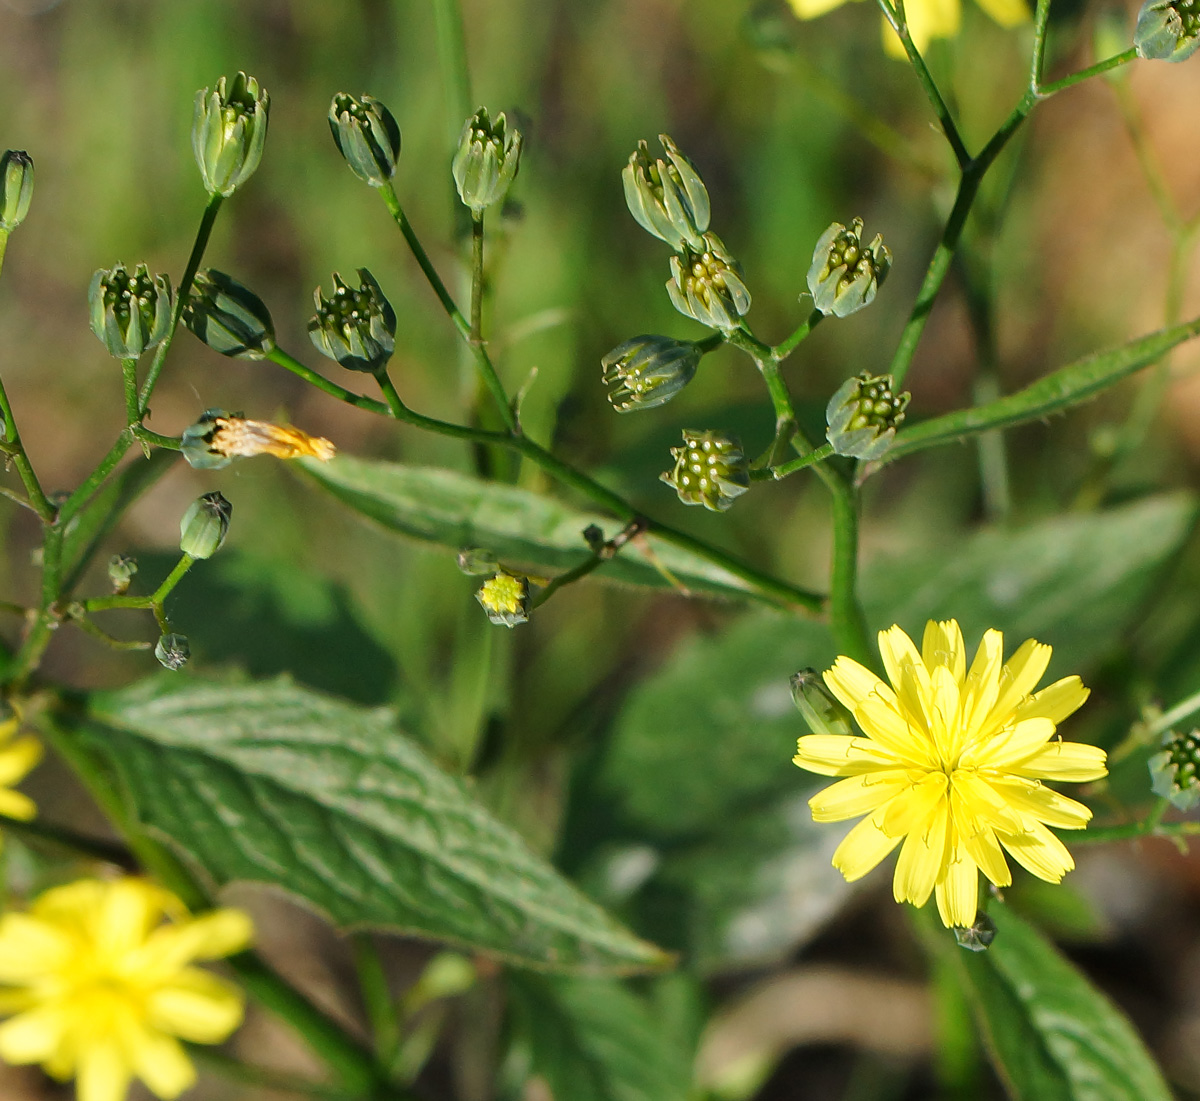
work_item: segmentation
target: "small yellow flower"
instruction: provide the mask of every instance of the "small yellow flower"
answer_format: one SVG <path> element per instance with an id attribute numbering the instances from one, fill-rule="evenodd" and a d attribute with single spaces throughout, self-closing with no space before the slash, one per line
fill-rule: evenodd
<path id="1" fill-rule="evenodd" d="M 822 775 L 847 777 L 816 794 L 809 803 L 815 821 L 832 822 L 866 814 L 836 849 L 832 862 L 850 882 L 861 878 L 903 841 L 893 882 L 895 900 L 923 906 L 934 891 L 944 925 L 970 927 L 976 915 L 979 870 L 1001 888 L 1012 881 L 1002 849 L 1039 878 L 1056 883 L 1075 865 L 1069 851 L 1047 827 L 1082 829 L 1091 817 L 1090 809 L 1042 785 L 1043 780 L 1082 782 L 1106 776 L 1104 750 L 1054 738 L 1056 725 L 1079 708 L 1090 693 L 1074 675 L 1031 694 L 1047 668 L 1052 648 L 1028 639 L 1005 664 L 1001 631 L 986 631 L 968 671 L 960 626 L 954 620 L 927 623 L 920 653 L 898 625 L 879 633 L 879 648 L 891 687 L 852 659 L 841 655 L 823 677 L 830 690 L 853 715 L 866 737 L 827 734 L 800 737 L 794 763 Z"/>
<path id="2" fill-rule="evenodd" d="M 18 716 L 0 723 L 0 814 L 24 821 L 31 820 L 36 816 L 37 808 L 33 801 L 22 793 L 12 790 L 12 786 L 21 781 L 38 763 L 43 755 L 40 741 L 31 736 L 16 737 L 20 724 Z"/>
<path id="3" fill-rule="evenodd" d="M 953 37 L 959 32 L 961 20 L 961 0 L 906 0 L 904 10 L 909 32 L 918 51 L 923 54 L 932 38 Z M 1030 20 L 1030 10 L 1025 0 L 977 0 L 978 4 L 992 18 L 1005 29 Z M 797 17 L 811 20 L 841 5 L 846 0 L 788 0 Z M 884 18 L 883 23 L 883 36 L 885 51 L 900 60 L 906 57 L 902 42 Z"/>
<path id="4" fill-rule="evenodd" d="M 237 909 L 222 909 L 191 919 L 176 896 L 144 880 L 127 878 L 111 882 L 84 880 L 44 892 L 25 913 L 6 913 L 0 920 L 0 1012 L 13 1015 L 0 1026 L 0 1058 L 11 1064 L 41 1064 L 55 1079 L 77 1078 L 77 1101 L 122 1101 L 133 1077 L 139 1077 L 161 1099 L 175 1098 L 195 1081 L 195 1072 L 179 1040 L 215 1044 L 227 1038 L 242 1020 L 243 998 L 237 987 L 190 964 L 197 959 L 215 959 L 245 948 L 253 935 L 249 917 Z"/>

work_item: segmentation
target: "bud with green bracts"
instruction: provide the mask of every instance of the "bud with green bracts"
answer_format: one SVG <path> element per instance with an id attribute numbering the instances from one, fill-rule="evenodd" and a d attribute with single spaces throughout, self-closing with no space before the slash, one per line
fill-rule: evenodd
<path id="1" fill-rule="evenodd" d="M 511 628 L 528 621 L 530 608 L 530 585 L 526 577 L 500 570 L 476 592 L 476 598 L 485 611 L 490 622 Z"/>
<path id="2" fill-rule="evenodd" d="M 611 387 L 608 397 L 615 410 L 622 413 L 637 409 L 646 409 L 664 404 L 677 394 L 694 377 L 701 358 L 701 352 L 695 343 L 657 335 L 642 335 L 627 340 L 610 351 L 602 360 L 603 382 Z"/>
<path id="3" fill-rule="evenodd" d="M 811 668 L 798 671 L 790 680 L 793 701 L 812 734 L 853 736 L 854 732 L 848 712 L 830 693 L 819 673 Z"/>
<path id="4" fill-rule="evenodd" d="M 368 269 L 358 269 L 360 285 L 357 290 L 345 283 L 337 273 L 332 274 L 334 293 L 326 299 L 320 286 L 313 292 L 317 313 L 308 323 L 309 336 L 317 350 L 347 369 L 377 374 L 384 370 L 394 351 L 395 342 L 396 318 L 394 311 Z"/>
<path id="5" fill-rule="evenodd" d="M 1152 790 L 1180 810 L 1189 811 L 1200 802 L 1200 778 L 1197 774 L 1200 767 L 1200 731 L 1194 730 L 1185 734 L 1168 730 L 1163 737 L 1163 750 L 1149 758 L 1148 762 L 1152 783 Z"/>
<path id="6" fill-rule="evenodd" d="M 676 461 L 673 470 L 662 474 L 661 480 L 674 488 L 683 504 L 701 505 L 712 511 L 726 511 L 750 486 L 748 465 L 739 440 L 734 436 L 708 431 L 683 430 L 683 446 L 671 449 L 671 455 Z"/>
<path id="7" fill-rule="evenodd" d="M 114 595 L 125 595 L 131 586 L 132 578 L 136 575 L 138 568 L 136 560 L 128 555 L 119 554 L 113 556 L 109 561 L 107 571 Z"/>
<path id="8" fill-rule="evenodd" d="M 710 206 L 708 193 L 700 176 L 667 134 L 659 137 L 668 159 L 651 160 L 647 143 L 641 140 L 622 173 L 625 197 L 630 212 L 642 227 L 678 251 L 687 246 L 697 253 L 705 250 L 704 237 L 710 222 Z"/>
<path id="9" fill-rule="evenodd" d="M 196 274 L 183 314 L 183 322 L 195 336 L 212 349 L 223 355 L 236 358 L 264 359 L 275 347 L 273 322 L 266 306 L 258 296 L 228 275 L 215 269 L 204 269 Z"/>
<path id="10" fill-rule="evenodd" d="M 194 559 L 207 559 L 219 550 L 227 535 L 232 513 L 232 504 L 219 492 L 211 492 L 194 501 L 183 516 L 180 525 L 180 551 Z"/>
<path id="11" fill-rule="evenodd" d="M 974 952 L 981 952 L 986 951 L 994 940 L 997 932 L 994 920 L 986 912 L 978 911 L 973 925 L 966 927 L 955 926 L 953 931 L 956 942 L 959 947 Z"/>
<path id="12" fill-rule="evenodd" d="M 830 225 L 816 244 L 807 278 L 807 285 L 815 307 L 823 314 L 845 317 L 870 304 L 891 267 L 891 255 L 879 234 L 865 247 L 860 240 L 864 221 L 855 217 L 849 229 L 838 222 Z"/>
<path id="13" fill-rule="evenodd" d="M 139 264 L 131 275 L 123 264 L 117 264 L 113 269 L 96 271 L 89 287 L 90 327 L 112 356 L 121 359 L 135 359 L 161 342 L 170 330 L 173 295 L 166 275 L 151 276 L 145 264 Z"/>
<path id="14" fill-rule="evenodd" d="M 827 438 L 836 454 L 869 461 L 881 458 L 891 445 L 897 427 L 903 422 L 910 397 L 908 391 L 895 395 L 892 375 L 874 377 L 865 372 L 859 376 L 847 380 L 835 393 L 827 405 Z"/>
<path id="15" fill-rule="evenodd" d="M 1139 11 L 1134 36 L 1134 45 L 1140 58 L 1180 62 L 1191 56 L 1200 46 L 1200 0 L 1147 0 Z"/>
<path id="16" fill-rule="evenodd" d="M 713 328 L 728 332 L 740 327 L 739 318 L 749 312 L 751 297 L 741 277 L 740 267 L 714 233 L 704 234 L 700 251 L 694 251 L 690 245 L 684 245 L 679 253 L 671 258 L 672 279 L 667 282 L 666 288 L 672 303 L 679 312 Z"/>
<path id="17" fill-rule="evenodd" d="M 333 138 L 339 151 L 355 174 L 373 187 L 379 187 L 389 182 L 394 174 L 401 148 L 401 133 L 395 118 L 382 102 L 369 95 L 357 98 L 347 93 L 338 93 L 332 99 L 328 119 Z"/>
<path id="18" fill-rule="evenodd" d="M 0 158 L 0 230 L 7 232 L 15 228 L 24 220 L 31 203 L 34 180 L 34 168 L 32 158 L 23 150 L 7 150 Z"/>
<path id="19" fill-rule="evenodd" d="M 504 200 L 518 172 L 523 140 L 520 130 L 509 126 L 503 112 L 491 120 L 486 108 L 481 107 L 465 124 L 452 164 L 452 174 L 461 200 L 477 220 L 487 208 Z"/>
<path id="20" fill-rule="evenodd" d="M 196 93 L 192 134 L 193 151 L 206 189 L 210 195 L 230 196 L 254 173 L 261 159 L 267 132 L 269 109 L 269 96 L 253 78 L 240 71 L 228 85 L 224 75 L 219 79 L 214 90 L 202 89 Z"/>
<path id="21" fill-rule="evenodd" d="M 170 633 L 160 637 L 154 649 L 155 658 L 168 670 L 176 671 L 182 668 L 190 658 L 190 646 L 186 636 L 176 633 Z"/>

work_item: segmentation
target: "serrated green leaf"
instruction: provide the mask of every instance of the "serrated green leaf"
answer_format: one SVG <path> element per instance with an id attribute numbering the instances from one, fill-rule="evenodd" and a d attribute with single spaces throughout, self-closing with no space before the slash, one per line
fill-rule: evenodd
<path id="1" fill-rule="evenodd" d="M 958 952 L 958 962 L 992 1058 L 1012 1097 L 1024 1101 L 1170 1101 L 1171 1092 L 1129 1021 L 1047 940 L 1003 905 L 997 904 L 989 911 L 998 929 L 991 948 L 981 953 Z"/>
<path id="2" fill-rule="evenodd" d="M 247 880 L 281 887 L 325 914 L 340 928 L 367 928 L 426 936 L 525 965 L 567 971 L 622 972 L 658 967 L 667 961 L 660 951 L 626 931 L 532 851 L 402 734 L 385 713 L 363 710 L 285 682 L 235 684 L 157 678 L 123 690 L 91 697 L 83 736 L 117 773 L 142 824 L 164 836 L 217 885 Z"/>

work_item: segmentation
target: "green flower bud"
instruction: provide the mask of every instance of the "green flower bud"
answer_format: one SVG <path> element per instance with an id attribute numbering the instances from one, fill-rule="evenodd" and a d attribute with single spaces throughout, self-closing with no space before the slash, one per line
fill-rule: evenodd
<path id="1" fill-rule="evenodd" d="M 641 141 L 622 172 L 624 191 L 628 208 L 637 222 L 650 233 L 666 242 L 678 252 L 686 246 L 696 253 L 703 253 L 707 248 L 705 236 L 710 220 L 710 205 L 708 193 L 699 174 L 670 138 L 665 134 L 658 136 L 668 158 L 651 161 L 647 142 Z"/>
<path id="2" fill-rule="evenodd" d="M 1200 0 L 1147 0 L 1140 9 L 1134 33 L 1134 44 L 1139 57 L 1180 63 L 1191 55 L 1200 47 Z"/>
<path id="3" fill-rule="evenodd" d="M 220 77 L 214 90 L 202 89 L 196 93 L 192 134 L 193 149 L 205 188 L 210 195 L 230 196 L 254 173 L 261 159 L 268 126 L 269 96 L 265 90 L 260 90 L 257 80 L 240 71 L 228 85 L 224 76 Z"/>
<path id="4" fill-rule="evenodd" d="M 328 119 L 333 138 L 338 149 L 355 174 L 373 187 L 379 187 L 389 182 L 395 172 L 401 148 L 401 133 L 395 118 L 383 103 L 368 94 L 358 98 L 346 93 L 338 93 L 332 99 Z"/>
<path id="5" fill-rule="evenodd" d="M 114 595 L 123 595 L 127 593 L 131 585 L 132 579 L 137 573 L 138 567 L 135 559 L 127 555 L 113 555 L 108 564 L 108 574 L 112 587 Z"/>
<path id="6" fill-rule="evenodd" d="M 491 121 L 486 108 L 481 107 L 465 124 L 452 164 L 452 174 L 461 200 L 478 220 L 485 209 L 504 200 L 518 172 L 523 139 L 521 131 L 508 127 L 504 112 Z"/>
<path id="7" fill-rule="evenodd" d="M 313 293 L 317 314 L 308 322 L 308 331 L 314 345 L 322 354 L 331 358 L 347 369 L 378 374 L 384 370 L 394 351 L 394 337 L 397 320 L 393 309 L 370 272 L 364 268 L 358 270 L 361 286 L 356 290 L 344 283 L 337 273 L 333 274 L 334 293 L 327 299 L 319 286 Z"/>
<path id="8" fill-rule="evenodd" d="M 665 285 L 672 303 L 679 312 L 713 328 L 728 331 L 739 328 L 739 318 L 747 313 L 751 304 L 751 297 L 741 277 L 740 267 L 714 233 L 704 234 L 699 251 L 685 244 L 679 253 L 671 258 L 672 279 Z"/>
<path id="9" fill-rule="evenodd" d="M 184 515 L 180 524 L 180 551 L 194 559 L 207 559 L 217 552 L 224 542 L 232 515 L 232 504 L 219 492 L 210 492 L 193 502 Z"/>
<path id="10" fill-rule="evenodd" d="M 154 648 L 155 657 L 167 670 L 176 671 L 182 668 L 190 658 L 190 646 L 186 636 L 176 633 L 170 633 L 160 637 Z"/>
<path id="11" fill-rule="evenodd" d="M 676 340 L 665 336 L 643 335 L 627 340 L 613 349 L 602 359 L 603 381 L 612 388 L 607 395 L 616 412 L 650 408 L 664 404 L 677 394 L 695 376 L 702 354 L 694 342 Z"/>
<path id="12" fill-rule="evenodd" d="M 959 946 L 969 951 L 978 952 L 986 951 L 994 940 L 997 930 L 994 921 L 986 913 L 979 911 L 973 924 L 968 927 L 954 927 L 954 934 L 956 942 Z"/>
<path id="13" fill-rule="evenodd" d="M 855 218 L 849 229 L 839 223 L 831 224 L 816 244 L 807 278 L 807 285 L 815 307 L 824 314 L 845 317 L 870 304 L 890 270 L 891 256 L 879 233 L 865 248 L 861 242 L 862 218 Z"/>
<path id="14" fill-rule="evenodd" d="M 853 736 L 854 732 L 849 713 L 832 695 L 827 688 L 821 675 L 810 667 L 793 674 L 790 682 L 793 700 L 812 734 Z"/>
<path id="15" fill-rule="evenodd" d="M 530 586 L 526 577 L 500 570 L 474 594 L 492 623 L 511 628 L 528 620 L 530 608 Z"/>
<path id="16" fill-rule="evenodd" d="M 1153 755 L 1148 762 L 1154 792 L 1170 801 L 1172 805 L 1183 811 L 1189 811 L 1200 802 L 1200 778 L 1197 774 L 1200 763 L 1200 730 L 1193 729 L 1190 733 L 1183 734 L 1168 730 L 1163 737 L 1163 750 Z"/>
<path id="17" fill-rule="evenodd" d="M 161 342 L 171 329 L 172 291 L 166 275 L 151 276 L 145 264 L 139 264 L 132 276 L 122 264 L 117 264 L 113 269 L 95 271 L 89 287 L 90 321 L 92 330 L 114 358 L 135 359 Z"/>
<path id="18" fill-rule="evenodd" d="M 215 269 L 204 269 L 197 273 L 182 316 L 186 326 L 196 337 L 215 351 L 230 358 L 264 359 L 275 347 L 273 322 L 266 306 L 258 296 L 228 275 Z"/>
<path id="19" fill-rule="evenodd" d="M 495 555 L 486 549 L 475 547 L 465 547 L 459 551 L 456 559 L 458 567 L 463 573 L 469 576 L 484 576 L 494 574 L 499 570 L 499 562 Z"/>
<path id="20" fill-rule="evenodd" d="M 859 376 L 848 379 L 835 393 L 827 405 L 827 439 L 837 454 L 864 460 L 880 459 L 890 446 L 897 427 L 903 422 L 910 396 L 908 392 L 894 393 L 892 375 L 874 377 L 865 372 Z"/>
<path id="21" fill-rule="evenodd" d="M 726 511 L 734 500 L 750 487 L 748 464 L 737 437 L 709 431 L 683 430 L 683 446 L 671 449 L 671 455 L 676 461 L 673 471 L 662 473 L 661 480 L 673 487 L 684 504 L 701 505 L 712 511 Z"/>
<path id="22" fill-rule="evenodd" d="M 0 158 L 0 231 L 11 231 L 24 220 L 31 202 L 34 179 L 34 167 L 32 159 L 24 150 L 7 150 Z"/>

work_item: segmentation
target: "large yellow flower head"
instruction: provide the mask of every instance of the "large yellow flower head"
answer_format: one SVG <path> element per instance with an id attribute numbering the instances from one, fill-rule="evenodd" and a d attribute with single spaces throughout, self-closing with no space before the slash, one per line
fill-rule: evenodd
<path id="1" fill-rule="evenodd" d="M 194 1070 L 178 1039 L 209 1044 L 224 1041 L 242 1020 L 243 998 L 236 986 L 192 965 L 194 960 L 219 958 L 245 948 L 252 936 L 251 920 L 239 910 L 222 909 L 191 919 L 176 896 L 144 880 L 127 878 L 112 882 L 85 880 L 44 892 L 25 913 L 7 913 L 0 922 L 0 1012 L 14 1015 L 0 1026 L 0 1058 L 11 1064 L 41 1064 L 55 1079 L 77 1078 L 77 1101 L 122 1101 L 134 1076 L 141 1078 L 159 1098 L 175 1098 L 195 1081 Z"/>
<path id="2" fill-rule="evenodd" d="M 1090 693 L 1074 675 L 1033 693 L 1048 664 L 1052 648 L 1029 639 L 1004 663 L 1001 631 L 986 632 L 968 671 L 964 641 L 957 621 L 928 622 L 920 652 L 898 625 L 879 633 L 880 654 L 891 686 L 852 659 L 841 656 L 823 676 L 831 692 L 853 715 L 865 737 L 820 733 L 799 738 L 795 764 L 822 775 L 846 777 L 809 800 L 814 820 L 834 822 L 866 814 L 839 845 L 832 862 L 850 882 L 861 878 L 903 841 L 894 876 L 894 898 L 922 907 L 934 892 L 944 925 L 970 927 L 976 918 L 979 870 L 998 887 L 1012 882 L 1003 850 L 1039 878 L 1056 883 L 1075 865 L 1063 843 L 1046 827 L 1082 829 L 1091 817 L 1090 809 L 1046 787 L 1042 780 L 1086 782 L 1106 775 L 1104 750 L 1055 738 L 1056 725 L 1079 708 Z"/>

